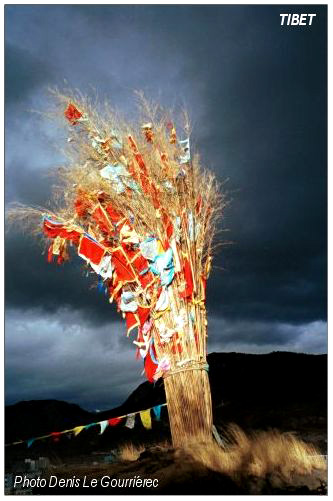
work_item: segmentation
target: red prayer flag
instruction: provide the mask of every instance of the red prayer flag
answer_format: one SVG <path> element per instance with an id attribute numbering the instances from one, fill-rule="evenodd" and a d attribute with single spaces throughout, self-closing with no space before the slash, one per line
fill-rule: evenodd
<path id="1" fill-rule="evenodd" d="M 80 245 L 78 250 L 78 254 L 83 257 L 90 261 L 94 264 L 98 265 L 101 261 L 104 254 L 104 248 L 100 246 L 97 242 L 86 236 L 83 236 L 81 240 Z"/>
<path id="2" fill-rule="evenodd" d="M 116 224 L 122 217 L 122 215 L 118 212 L 109 204 L 110 205 L 106 206 L 106 210 L 111 219 L 112 223 Z"/>
<path id="3" fill-rule="evenodd" d="M 140 325 L 143 326 L 150 314 L 150 308 L 148 307 L 146 308 L 139 306 L 137 312 L 138 318 L 139 316 Z"/>
<path id="4" fill-rule="evenodd" d="M 61 434 L 61 432 L 52 432 L 51 434 L 53 438 L 54 443 L 55 442 L 58 442 L 59 440 L 59 438 Z"/>
<path id="5" fill-rule="evenodd" d="M 111 426 L 115 426 L 121 422 L 123 420 L 120 418 L 112 418 L 108 420 L 108 424 Z"/>
<path id="6" fill-rule="evenodd" d="M 126 312 L 125 314 L 127 330 L 127 334 L 129 335 L 130 331 L 134 328 L 139 326 L 139 323 L 138 318 L 135 313 L 130 312 Z"/>
<path id="7" fill-rule="evenodd" d="M 65 116 L 71 124 L 72 125 L 77 125 L 78 121 L 78 119 L 82 117 L 82 113 L 78 110 L 74 104 L 70 103 L 69 103 L 64 113 Z"/>
<path id="8" fill-rule="evenodd" d="M 79 193 L 74 203 L 74 205 L 76 212 L 79 217 L 85 217 L 87 214 L 88 209 L 91 207 L 91 203 L 89 199 L 87 198 L 83 192 Z"/>
<path id="9" fill-rule="evenodd" d="M 92 216 L 96 222 L 98 226 L 103 233 L 112 234 L 114 233 L 112 226 L 110 229 L 110 223 L 107 218 L 101 207 L 95 207 L 97 208 L 93 211 Z"/>
<path id="10" fill-rule="evenodd" d="M 148 381 L 153 382 L 154 382 L 154 375 L 158 366 L 152 361 L 151 357 L 149 352 L 148 352 L 144 360 L 144 367 L 145 371 Z"/>
<path id="11" fill-rule="evenodd" d="M 120 248 L 117 249 L 112 252 L 112 262 L 114 265 L 119 281 L 126 282 L 133 281 L 137 278 L 132 268 L 130 263 L 128 261 L 126 254 L 124 250 Z"/>
<path id="12" fill-rule="evenodd" d="M 44 219 L 43 225 L 43 229 L 46 236 L 50 238 L 55 238 L 58 236 L 65 239 L 70 240 L 78 246 L 81 234 L 79 231 L 73 230 L 68 230 L 65 225 L 52 221 L 48 219 Z"/>
<path id="13" fill-rule="evenodd" d="M 48 261 L 49 263 L 52 262 L 53 254 L 53 242 L 52 242 L 48 249 Z"/>
<path id="14" fill-rule="evenodd" d="M 186 283 L 186 285 L 185 290 L 179 293 L 180 297 L 185 298 L 187 298 L 192 295 L 193 291 L 193 278 L 192 273 L 191 266 L 188 259 L 186 258 L 185 257 L 184 262 L 183 271 Z"/>

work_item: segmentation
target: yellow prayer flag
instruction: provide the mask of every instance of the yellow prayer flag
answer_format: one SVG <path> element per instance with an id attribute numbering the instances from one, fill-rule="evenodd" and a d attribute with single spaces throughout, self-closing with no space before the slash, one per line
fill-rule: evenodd
<path id="1" fill-rule="evenodd" d="M 84 426 L 78 426 L 74 428 L 73 431 L 75 436 L 76 436 L 86 427 Z"/>
<path id="2" fill-rule="evenodd" d="M 150 409 L 148 409 L 140 412 L 140 416 L 143 426 L 147 429 L 151 429 L 152 427 L 151 420 Z"/>
<path id="3" fill-rule="evenodd" d="M 158 238 L 157 243 L 157 254 L 160 255 L 164 253 L 165 252 L 161 241 Z"/>

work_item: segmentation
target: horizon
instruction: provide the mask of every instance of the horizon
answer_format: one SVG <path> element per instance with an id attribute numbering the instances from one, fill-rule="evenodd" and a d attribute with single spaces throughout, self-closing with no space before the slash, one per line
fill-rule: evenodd
<path id="1" fill-rule="evenodd" d="M 37 399 L 27 399 L 21 400 L 11 403 L 5 403 L 5 407 L 9 407 L 18 404 L 26 402 L 45 402 L 49 401 L 56 402 L 60 402 L 72 405 L 73 404 L 79 406 L 83 410 L 98 414 L 113 410 L 123 406 L 127 400 L 133 392 L 131 392 L 125 399 L 124 401 L 116 405 L 111 408 L 100 409 L 92 408 L 79 404 L 72 400 L 65 400 L 49 398 Z M 236 352 L 230 351 L 232 352 L 212 352 L 208 353 L 208 356 L 214 354 L 223 354 L 252 355 L 270 355 L 275 353 L 280 354 L 285 354 L 290 353 L 298 355 L 321 356 L 326 356 L 327 358 L 327 353 L 310 353 L 287 351 L 274 351 L 266 353 L 248 353 Z M 142 381 L 133 391 L 138 390 L 138 387 L 145 383 L 148 383 L 148 381 Z"/>

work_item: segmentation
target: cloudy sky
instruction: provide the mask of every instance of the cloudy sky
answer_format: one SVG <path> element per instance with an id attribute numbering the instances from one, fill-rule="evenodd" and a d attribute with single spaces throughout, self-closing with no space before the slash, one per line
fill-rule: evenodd
<path id="1" fill-rule="evenodd" d="M 121 110 L 130 111 L 134 105 L 133 89 L 141 89 L 167 106 L 185 104 L 190 111 L 194 127 L 193 141 L 206 163 L 226 184 L 232 201 L 224 222 L 226 239 L 234 241 L 216 257 L 208 292 L 209 336 L 208 350 L 262 353 L 278 350 L 317 353 L 326 352 L 326 175 L 326 91 L 326 6 L 298 6 L 296 12 L 317 13 L 311 27 L 280 26 L 280 13 L 288 11 L 288 7 L 266 6 L 5 6 L 6 201 L 45 205 L 50 197 L 48 169 L 64 161 L 55 146 L 61 136 L 55 126 L 29 110 L 46 110 L 50 107 L 47 86 L 63 86 L 64 79 L 88 95 L 94 87 L 101 97 L 107 96 Z M 83 275 L 79 259 L 63 267 L 47 264 L 40 245 L 12 228 L 6 237 L 6 391 L 7 404 L 24 399 L 58 398 L 77 403 L 88 409 L 106 409 L 121 403 L 143 379 L 141 361 L 136 360 L 134 347 L 125 336 L 125 328 L 106 299 L 94 289 Z"/>

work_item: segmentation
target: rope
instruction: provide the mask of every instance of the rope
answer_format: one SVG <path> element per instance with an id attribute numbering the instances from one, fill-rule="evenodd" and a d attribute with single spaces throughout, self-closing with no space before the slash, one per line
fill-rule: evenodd
<path id="1" fill-rule="evenodd" d="M 204 370 L 209 371 L 209 365 L 205 362 L 195 362 L 190 365 L 183 367 L 177 368 L 169 371 L 164 375 L 164 379 L 175 374 L 182 372 L 193 370 Z"/>
<path id="2" fill-rule="evenodd" d="M 52 437 L 54 434 L 59 435 L 66 434 L 72 432 L 77 428 L 80 426 L 76 426 L 76 427 L 58 432 L 53 432 L 49 434 L 41 436 L 36 437 L 32 437 L 29 439 L 21 440 L 14 442 L 5 444 L 5 447 L 21 444 L 28 442 L 30 440 L 36 441 L 39 440 Z M 161 407 L 167 406 L 167 402 L 163 404 L 159 404 L 150 408 L 143 410 L 134 412 L 120 416 L 119 416 L 114 419 L 122 419 L 131 415 L 133 415 L 133 416 L 145 411 L 149 411 L 156 407 L 160 406 Z M 94 422 L 84 425 L 80 425 L 84 428 L 88 428 L 94 425 L 99 425 L 99 424 L 104 421 L 97 421 L 98 422 Z M 107 421 L 114 418 L 110 418 L 106 420 L 105 421 Z"/>

